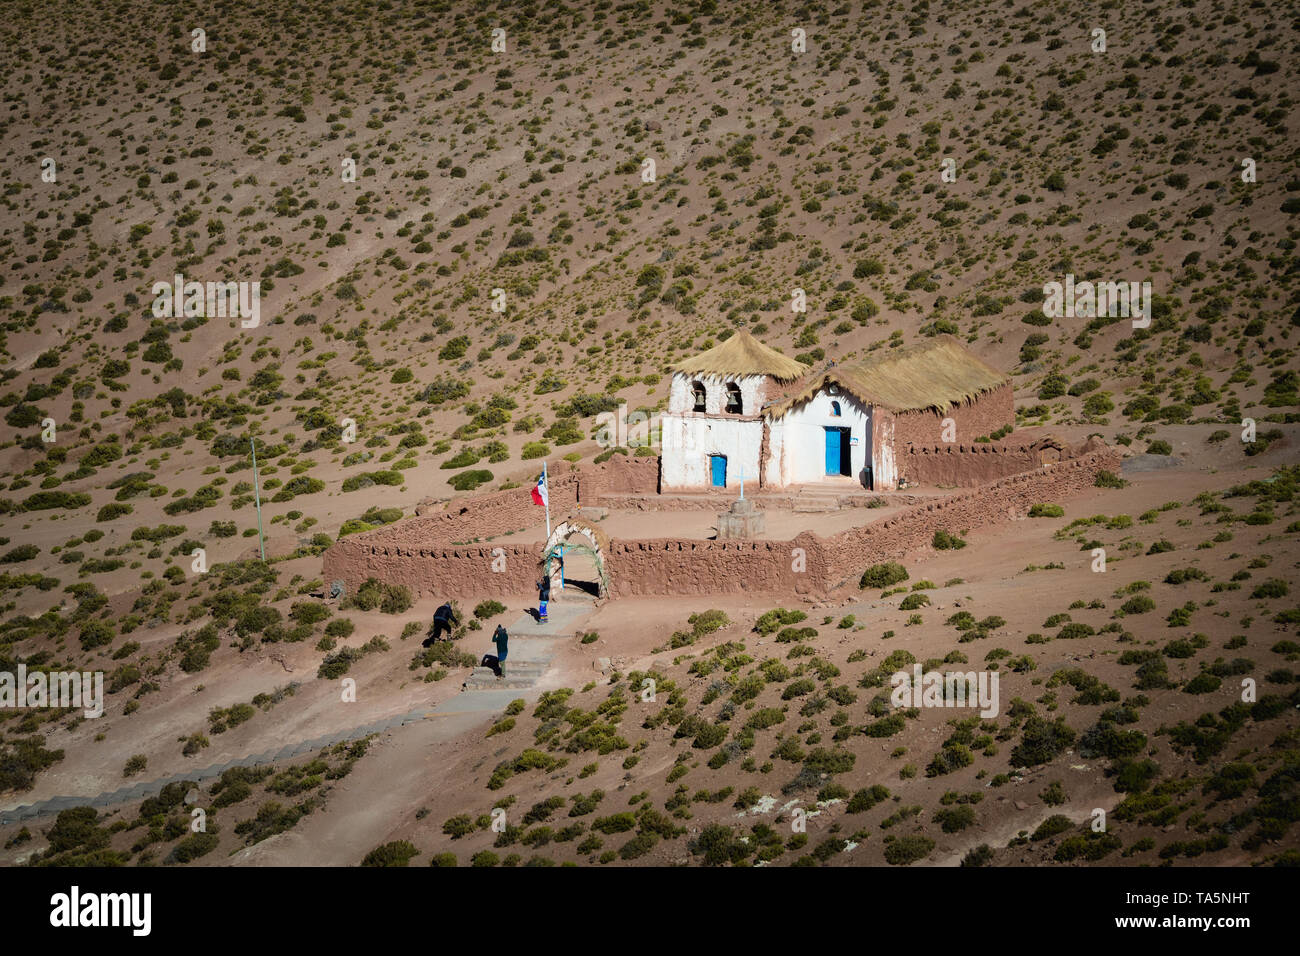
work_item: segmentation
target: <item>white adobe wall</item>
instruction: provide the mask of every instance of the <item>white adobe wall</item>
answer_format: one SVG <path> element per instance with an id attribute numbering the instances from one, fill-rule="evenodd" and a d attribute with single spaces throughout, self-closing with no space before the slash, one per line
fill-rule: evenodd
<path id="1" fill-rule="evenodd" d="M 850 428 L 850 476 L 861 483 L 866 466 L 870 463 L 872 444 L 872 421 L 870 408 L 861 406 L 852 398 L 843 394 L 833 397 L 821 390 L 811 401 L 771 423 L 770 450 L 765 479 L 769 486 L 776 487 L 825 481 L 825 427 Z M 831 401 L 839 401 L 842 413 L 838 418 L 831 415 Z"/>
<path id="2" fill-rule="evenodd" d="M 758 414 L 766 397 L 767 376 L 722 377 L 708 376 L 688 376 L 675 372 L 670 384 L 668 411 L 674 413 L 701 414 L 693 412 L 694 398 L 692 383 L 697 380 L 705 384 L 706 406 L 704 414 L 723 415 L 726 403 L 726 382 L 734 381 L 739 386 L 742 400 L 743 415 L 753 416 Z"/>
<path id="3" fill-rule="evenodd" d="M 669 412 L 662 415 L 661 484 L 663 488 L 711 487 L 711 455 L 720 454 L 727 456 L 727 487 L 739 489 L 742 466 L 747 486 L 757 490 L 762 430 L 762 420 L 727 416 L 715 417 L 692 413 L 680 414 Z"/>
<path id="4" fill-rule="evenodd" d="M 875 415 L 874 426 L 873 450 L 874 490 L 896 490 L 898 478 L 898 465 L 895 453 L 895 416 L 887 412 L 880 412 Z"/>

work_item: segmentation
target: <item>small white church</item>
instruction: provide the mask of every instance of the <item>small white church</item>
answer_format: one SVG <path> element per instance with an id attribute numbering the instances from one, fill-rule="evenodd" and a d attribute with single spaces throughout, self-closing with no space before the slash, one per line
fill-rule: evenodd
<path id="1" fill-rule="evenodd" d="M 898 455 L 905 443 L 940 444 L 945 420 L 958 430 L 963 444 L 1015 421 L 1010 380 L 949 336 L 940 336 L 913 347 L 896 349 L 854 365 L 828 365 L 818 373 L 758 341 L 743 329 L 707 351 L 674 365 L 667 412 L 662 415 L 661 489 L 738 488 L 743 480 L 748 488 L 779 488 L 808 484 L 855 486 L 873 490 L 890 490 L 898 487 Z"/>

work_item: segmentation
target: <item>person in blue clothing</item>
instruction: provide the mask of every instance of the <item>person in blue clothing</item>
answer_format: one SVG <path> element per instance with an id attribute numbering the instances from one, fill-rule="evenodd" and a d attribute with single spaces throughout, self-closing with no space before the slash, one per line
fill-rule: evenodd
<path id="1" fill-rule="evenodd" d="M 539 610 L 538 623 L 541 624 L 547 622 L 547 606 L 550 599 L 551 587 L 549 574 L 542 578 L 538 585 L 539 599 Z"/>

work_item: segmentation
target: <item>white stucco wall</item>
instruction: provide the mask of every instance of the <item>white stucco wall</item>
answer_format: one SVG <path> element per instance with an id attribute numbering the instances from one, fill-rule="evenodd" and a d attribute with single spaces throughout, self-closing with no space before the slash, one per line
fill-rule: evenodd
<path id="1" fill-rule="evenodd" d="M 706 395 L 706 414 L 720 415 L 724 413 L 726 402 L 726 383 L 733 381 L 739 386 L 742 400 L 743 414 L 749 416 L 757 415 L 766 396 L 767 376 L 722 377 L 706 376 L 688 376 L 675 372 L 670 384 L 668 411 L 674 413 L 692 413 L 694 408 L 693 382 L 698 380 L 704 384 Z"/>
<path id="2" fill-rule="evenodd" d="M 846 395 L 831 396 L 822 391 L 806 404 L 771 424 L 770 449 L 765 480 L 769 486 L 775 487 L 824 481 L 827 477 L 825 471 L 825 427 L 850 428 L 850 477 L 860 482 L 871 455 L 871 411 Z M 831 416 L 831 404 L 834 400 L 840 402 L 841 416 Z"/>
<path id="3" fill-rule="evenodd" d="M 711 455 L 720 454 L 727 456 L 727 487 L 739 489 L 742 466 L 747 487 L 757 489 L 763 426 L 761 420 L 733 417 L 713 417 L 695 413 L 677 414 L 670 412 L 662 415 L 661 483 L 663 488 L 711 487 Z"/>
<path id="4" fill-rule="evenodd" d="M 898 467 L 895 454 L 895 420 L 893 415 L 886 412 L 876 416 L 873 452 L 874 456 L 873 473 L 875 490 L 896 490 L 898 477 Z"/>

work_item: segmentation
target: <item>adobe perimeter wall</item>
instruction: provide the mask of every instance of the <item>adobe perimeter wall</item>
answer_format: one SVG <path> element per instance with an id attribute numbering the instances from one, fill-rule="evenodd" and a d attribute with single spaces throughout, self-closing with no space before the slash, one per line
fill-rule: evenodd
<path id="1" fill-rule="evenodd" d="M 722 541 L 662 539 L 611 541 L 605 564 L 613 596 L 733 593 L 742 590 L 820 594 L 828 575 L 822 538 L 808 531 L 791 540 Z"/>
<path id="2" fill-rule="evenodd" d="M 997 442 L 964 444 L 910 445 L 900 452 L 898 469 L 901 477 L 910 486 L 922 485 L 941 487 L 980 487 L 1010 476 L 1039 469 L 1046 464 L 1076 459 L 1106 449 L 1105 443 L 1095 437 L 1073 445 L 1049 437 L 1045 437 L 1033 442 Z"/>
<path id="3" fill-rule="evenodd" d="M 441 511 L 431 506 L 417 507 L 415 516 L 384 528 L 344 538 L 325 552 L 323 572 L 326 583 L 342 579 L 351 590 L 368 577 L 408 586 L 418 595 L 508 594 L 531 591 L 537 579 L 539 549 L 514 547 L 476 546 L 470 542 L 532 527 L 540 522 L 542 511 L 531 499 L 530 488 L 525 487 L 450 500 Z M 563 460 L 548 469 L 551 514 L 556 517 L 571 513 L 582 503 L 598 502 L 605 494 L 654 494 L 658 486 L 658 459 L 614 456 L 606 462 L 577 469 Z M 505 555 L 505 571 L 493 559 Z"/>
<path id="4" fill-rule="evenodd" d="M 390 584 L 404 585 L 417 597 L 486 597 L 534 592 L 539 575 L 537 546 L 487 545 L 455 548 L 433 547 L 412 547 L 380 539 L 365 541 L 359 536 L 339 543 L 325 551 L 323 575 L 326 583 L 342 579 L 349 594 L 368 578 L 373 577 Z"/>
<path id="5" fill-rule="evenodd" d="M 986 486 L 912 508 L 876 524 L 839 533 L 824 541 L 827 566 L 835 580 L 832 587 L 847 577 L 856 577 L 869 565 L 903 557 L 930 546 L 935 532 L 939 530 L 958 533 L 1025 517 L 1034 503 L 1059 501 L 1084 493 L 1094 486 L 1097 473 L 1102 470 L 1118 471 L 1121 455 L 1108 448 L 1030 472 L 1009 476 Z"/>
<path id="6" fill-rule="evenodd" d="M 936 529 L 960 533 L 1025 516 L 1033 504 L 1067 499 L 1090 490 L 1100 469 L 1118 470 L 1120 455 L 1109 447 L 1073 459 L 1004 478 L 983 487 L 913 507 L 891 518 L 824 538 L 807 531 L 791 540 L 720 541 L 664 539 L 610 541 L 604 560 L 612 596 L 732 593 L 741 590 L 824 595 L 842 584 L 856 580 L 866 566 L 928 549 Z M 343 580 L 351 591 L 369 576 L 409 587 L 416 596 L 497 596 L 531 592 L 536 580 L 540 550 L 533 546 L 436 547 L 427 539 L 433 515 L 346 539 L 324 553 L 324 580 Z M 611 468 L 609 483 L 646 479 L 640 467 L 627 472 Z"/>

